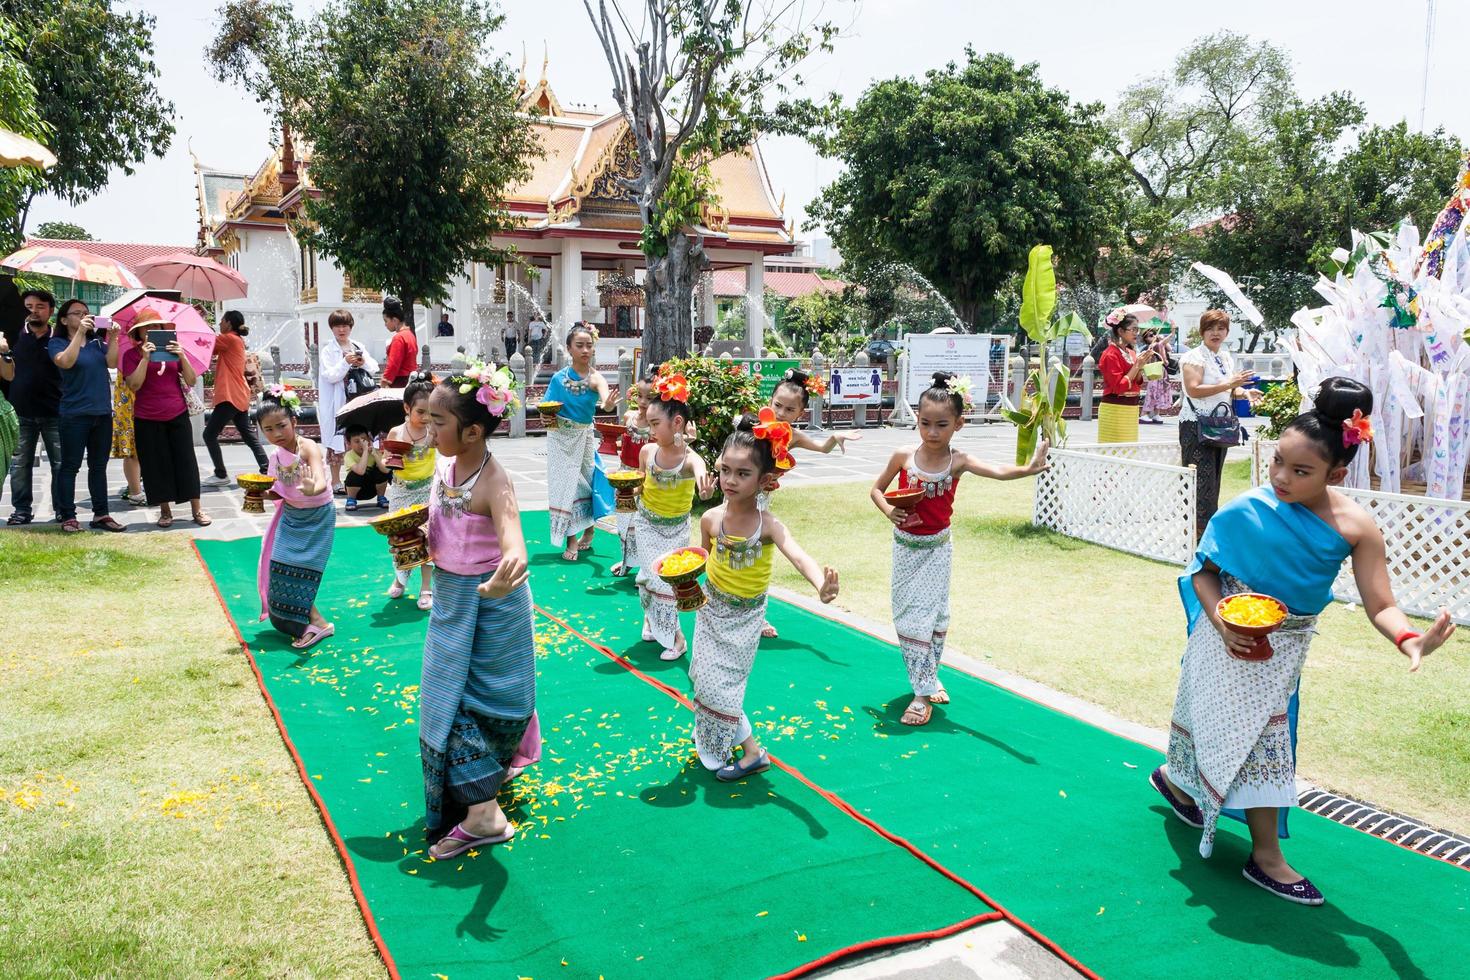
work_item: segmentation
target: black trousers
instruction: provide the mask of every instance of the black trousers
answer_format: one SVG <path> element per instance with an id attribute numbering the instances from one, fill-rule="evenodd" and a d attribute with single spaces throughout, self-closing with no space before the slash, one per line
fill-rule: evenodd
<path id="1" fill-rule="evenodd" d="M 1218 509 L 1223 469 L 1228 449 L 1200 441 L 1197 421 L 1180 421 L 1179 432 L 1182 466 L 1195 466 L 1197 482 L 1196 517 L 1197 530 L 1201 536 L 1210 519 Z"/>
<path id="2" fill-rule="evenodd" d="M 147 504 L 152 507 L 165 503 L 187 503 L 200 497 L 201 486 L 197 460 L 194 450 L 192 426 L 187 412 L 182 412 L 172 420 L 158 421 L 135 418 L 135 442 Z"/>
<path id="3" fill-rule="evenodd" d="M 203 440 L 208 450 L 217 477 L 228 476 L 223 460 L 222 452 L 219 442 L 219 435 L 227 425 L 234 424 L 243 441 L 251 450 L 256 460 L 260 473 L 265 474 L 268 468 L 268 459 L 263 449 L 256 430 L 247 411 L 228 402 L 216 402 L 211 410 L 203 432 Z"/>

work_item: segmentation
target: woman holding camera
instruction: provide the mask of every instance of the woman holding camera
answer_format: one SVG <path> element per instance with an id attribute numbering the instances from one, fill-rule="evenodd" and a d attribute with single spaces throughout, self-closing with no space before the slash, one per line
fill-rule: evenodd
<path id="1" fill-rule="evenodd" d="M 157 527 L 166 528 L 173 526 L 172 503 L 190 503 L 193 521 L 202 528 L 213 522 L 203 511 L 200 500 L 201 483 L 193 441 L 193 432 L 183 388 L 194 384 L 198 376 L 175 339 L 164 349 L 175 358 L 166 362 L 150 360 L 157 347 L 148 340 L 148 330 L 171 327 L 154 309 L 141 310 L 128 331 L 134 345 L 122 355 L 120 369 L 129 388 L 135 393 L 134 418 L 135 442 L 147 505 L 161 509 Z"/>

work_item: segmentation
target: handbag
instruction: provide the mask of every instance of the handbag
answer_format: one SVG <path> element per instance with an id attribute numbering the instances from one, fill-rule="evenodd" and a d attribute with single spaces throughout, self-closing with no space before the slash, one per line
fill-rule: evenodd
<path id="1" fill-rule="evenodd" d="M 1232 406 L 1227 402 L 1220 403 L 1208 414 L 1201 414 L 1191 399 L 1190 405 L 1196 411 L 1199 441 L 1204 444 L 1220 447 L 1236 447 L 1244 443 L 1244 431 Z"/>
<path id="2" fill-rule="evenodd" d="M 192 386 L 186 384 L 180 375 L 177 380 L 184 398 L 187 414 L 192 417 L 202 415 L 205 410 L 205 405 Z"/>
<path id="3" fill-rule="evenodd" d="M 348 370 L 344 380 L 344 390 L 348 400 L 376 391 L 379 386 L 371 373 L 362 367 L 353 367 Z M 354 351 L 360 350 L 354 343 Z"/>

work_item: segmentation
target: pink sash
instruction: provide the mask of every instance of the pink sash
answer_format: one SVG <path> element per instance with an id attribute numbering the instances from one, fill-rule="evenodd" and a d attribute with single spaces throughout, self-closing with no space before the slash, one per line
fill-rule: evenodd
<path id="1" fill-rule="evenodd" d="M 277 476 L 277 482 L 270 487 L 283 499 L 277 501 L 274 514 L 264 537 L 257 572 L 258 593 L 261 610 L 259 620 L 263 621 L 268 618 L 268 604 L 267 600 L 270 562 L 278 526 L 284 506 L 307 508 L 320 506 L 333 500 L 331 487 L 326 488 L 320 494 L 309 497 L 301 493 L 298 484 L 285 485 L 279 478 L 279 468 L 292 466 L 299 457 L 278 447 L 269 459 L 268 475 Z"/>

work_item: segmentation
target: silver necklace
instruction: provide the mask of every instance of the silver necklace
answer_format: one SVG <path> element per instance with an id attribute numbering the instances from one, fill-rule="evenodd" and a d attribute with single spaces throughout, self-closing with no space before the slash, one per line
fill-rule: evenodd
<path id="1" fill-rule="evenodd" d="M 439 487 L 439 500 L 441 512 L 444 516 L 451 517 L 458 513 L 467 513 L 473 501 L 473 489 L 488 462 L 490 455 L 487 450 L 478 469 L 463 483 L 456 485 L 442 480 Z M 453 473 L 455 463 L 449 463 L 449 473 Z"/>
<path id="2" fill-rule="evenodd" d="M 651 462 L 651 474 L 656 485 L 665 489 L 669 489 L 678 485 L 682 478 L 683 465 L 687 460 L 687 450 L 684 457 L 675 467 L 668 469 L 661 468 L 658 463 L 658 453 L 656 449 Z"/>
<path id="3" fill-rule="evenodd" d="M 915 460 L 917 453 L 912 457 L 907 473 L 910 486 L 922 487 L 927 498 L 942 496 L 947 493 L 953 484 L 952 466 L 953 450 L 951 450 L 949 460 L 942 474 L 932 474 L 926 471 L 919 469 Z"/>
<path id="4" fill-rule="evenodd" d="M 289 487 L 295 487 L 300 481 L 300 465 L 301 461 L 300 450 L 301 438 L 298 434 L 293 452 L 296 461 L 286 465 L 278 466 L 276 475 L 279 482 L 283 485 Z"/>
<path id="5" fill-rule="evenodd" d="M 716 554 L 733 570 L 739 570 L 751 567 L 759 560 L 763 551 L 763 543 L 762 539 L 764 515 L 758 512 L 758 525 L 753 534 L 741 541 L 735 541 L 726 535 L 723 516 L 715 542 Z"/>

